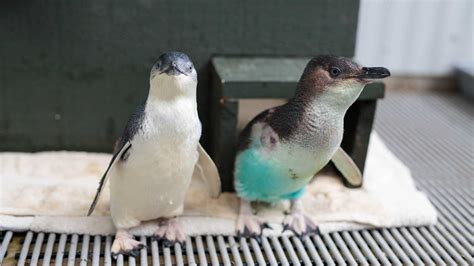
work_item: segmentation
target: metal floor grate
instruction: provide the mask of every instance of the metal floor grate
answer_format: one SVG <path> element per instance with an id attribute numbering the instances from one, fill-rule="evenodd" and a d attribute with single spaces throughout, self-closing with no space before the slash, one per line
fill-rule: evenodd
<path id="1" fill-rule="evenodd" d="M 34 265 L 128 265 L 188 264 L 215 265 L 278 265 L 465 265 L 474 265 L 474 195 L 473 191 L 474 109 L 472 103 L 453 94 L 390 92 L 385 100 L 379 105 L 375 127 L 387 145 L 412 171 L 419 188 L 427 193 L 439 212 L 439 223 L 432 227 L 414 227 L 341 232 L 302 238 L 290 237 L 264 238 L 260 246 L 254 239 L 237 239 L 233 237 L 207 236 L 188 238 L 185 247 L 164 248 L 161 244 L 146 238 L 147 246 L 136 259 L 123 257 L 114 262 L 110 256 L 111 237 L 67 235 L 28 232 L 24 233 L 0 232 L 0 260 L 5 265 L 29 264 Z"/>

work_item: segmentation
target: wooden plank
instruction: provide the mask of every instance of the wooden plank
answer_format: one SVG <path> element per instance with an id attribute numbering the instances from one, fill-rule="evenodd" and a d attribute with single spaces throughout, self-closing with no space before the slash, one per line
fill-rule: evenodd
<path id="1" fill-rule="evenodd" d="M 288 99 L 293 97 L 298 81 L 296 80 L 292 82 L 287 81 L 273 82 L 268 82 L 264 81 L 260 82 L 255 81 L 253 82 L 235 82 L 223 84 L 222 93 L 225 98 L 243 99 L 265 98 L 269 99 L 273 98 L 276 99 L 281 98 Z M 379 82 L 380 83 L 373 83 L 366 86 L 357 100 L 372 100 L 384 97 L 384 84 Z"/>
<path id="2" fill-rule="evenodd" d="M 230 83 L 248 82 L 252 83 L 265 82 L 294 82 L 299 79 L 306 65 L 312 57 L 280 57 L 276 56 L 270 57 L 237 57 L 227 56 L 225 57 L 214 57 L 212 60 L 212 64 L 216 69 L 218 75 L 223 83 L 227 84 Z"/>

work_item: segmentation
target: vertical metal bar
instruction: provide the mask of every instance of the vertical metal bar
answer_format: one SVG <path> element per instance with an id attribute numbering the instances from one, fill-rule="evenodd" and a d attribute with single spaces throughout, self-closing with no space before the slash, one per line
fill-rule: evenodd
<path id="1" fill-rule="evenodd" d="M 8 247 L 12 238 L 13 234 L 13 232 L 12 231 L 8 231 L 6 232 L 1 245 L 0 248 L 0 266 L 1 264 L 2 263 L 8 249 Z"/>
<path id="2" fill-rule="evenodd" d="M 92 258 L 92 265 L 94 266 L 98 266 L 100 261 L 101 245 L 101 237 L 100 235 L 96 235 L 95 237 L 94 235 L 94 242 Z"/>
<path id="3" fill-rule="evenodd" d="M 437 185 L 429 185 L 430 189 L 434 190 L 436 194 L 445 194 L 440 196 L 444 197 L 447 200 L 451 202 L 451 206 L 453 206 L 458 212 L 462 217 L 462 220 L 467 221 L 471 220 L 470 219 L 471 211 L 472 207 L 468 206 L 469 205 L 467 201 L 462 200 L 457 193 L 453 193 L 451 187 L 447 188 L 448 187 L 441 187 Z"/>
<path id="4" fill-rule="evenodd" d="M 140 250 L 140 265 L 143 266 L 147 266 L 148 264 L 148 247 L 147 238 L 144 236 L 140 236 L 140 241 L 146 246 Z"/>
<path id="5" fill-rule="evenodd" d="M 213 237 L 209 235 L 207 235 L 206 238 L 207 247 L 211 261 L 212 266 L 213 265 L 217 265 L 219 264 L 219 260 L 218 259 L 217 254 L 214 243 Z"/>
<path id="6" fill-rule="evenodd" d="M 381 247 L 383 251 L 388 257 L 390 260 L 391 264 L 397 266 L 401 266 L 402 264 L 398 257 L 396 256 L 394 252 L 390 247 L 382 236 L 379 232 L 374 230 L 372 233 L 374 237 L 377 242 Z"/>
<path id="7" fill-rule="evenodd" d="M 175 243 L 174 248 L 174 255 L 176 263 L 176 265 L 184 265 L 182 253 L 181 244 L 177 243 Z"/>
<path id="8" fill-rule="evenodd" d="M 162 245 L 163 255 L 164 264 L 165 266 L 169 266 L 172 265 L 171 252 L 169 247 L 164 247 L 166 246 Z"/>
<path id="9" fill-rule="evenodd" d="M 351 253 L 339 234 L 336 232 L 330 234 L 335 242 L 337 246 L 346 260 L 349 265 L 357 265 L 357 263 L 353 257 Z"/>
<path id="10" fill-rule="evenodd" d="M 219 249 L 220 256 L 222 260 L 222 264 L 227 266 L 228 265 L 230 266 L 231 264 L 225 241 L 223 236 L 217 236 L 217 240 Z"/>
<path id="11" fill-rule="evenodd" d="M 272 265 L 277 265 L 277 262 L 274 255 L 271 247 L 268 241 L 268 238 L 266 237 L 262 237 L 262 242 L 261 242 L 263 249 L 265 252 L 266 257 L 268 262 L 267 264 Z"/>
<path id="12" fill-rule="evenodd" d="M 286 257 L 285 253 L 282 248 L 278 239 L 276 236 L 272 236 L 271 239 L 273 246 L 276 252 L 280 262 L 283 265 L 289 265 L 289 263 Z"/>
<path id="13" fill-rule="evenodd" d="M 309 237 L 310 236 L 305 236 L 303 239 L 304 242 L 309 252 L 311 257 L 313 260 L 315 265 L 319 266 L 324 265 L 324 264 L 319 255 L 313 243 Z"/>
<path id="14" fill-rule="evenodd" d="M 361 233 L 363 237 L 370 247 L 371 249 L 375 254 L 377 258 L 383 266 L 384 265 L 390 265 L 390 263 L 384 252 L 382 251 L 375 241 L 367 230 L 362 230 Z"/>
<path id="15" fill-rule="evenodd" d="M 247 265 L 251 266 L 255 265 L 254 261 L 251 254 L 249 247 L 247 243 L 246 238 L 241 237 L 240 240 L 240 246 L 245 258 Z"/>
<path id="16" fill-rule="evenodd" d="M 122 254 L 118 254 L 120 255 L 117 255 L 116 264 L 118 266 L 123 266 L 124 264 L 124 256 Z"/>
<path id="17" fill-rule="evenodd" d="M 251 246 L 254 253 L 254 255 L 258 263 L 258 264 L 262 265 L 266 265 L 266 263 L 262 253 L 260 249 L 260 247 L 257 241 L 253 238 L 251 238 L 250 241 Z"/>
<path id="18" fill-rule="evenodd" d="M 198 250 L 198 257 L 200 265 L 207 265 L 207 261 L 206 256 L 204 251 L 204 247 L 203 242 L 201 236 L 197 236 L 195 237 L 197 252 Z"/>
<path id="19" fill-rule="evenodd" d="M 407 230 L 406 228 L 400 228 L 399 230 L 404 237 L 406 241 L 408 241 L 410 245 L 415 251 L 419 257 L 423 260 L 424 264 L 429 265 L 435 265 L 435 264 L 431 258 L 428 255 Z"/>
<path id="20" fill-rule="evenodd" d="M 312 265 L 311 261 L 299 237 L 293 236 L 292 239 L 293 244 L 296 246 L 296 251 L 297 249 L 298 254 L 302 260 L 305 265 Z"/>
<path id="21" fill-rule="evenodd" d="M 461 233 L 467 238 L 471 238 L 470 241 L 471 243 L 473 238 L 468 232 L 471 226 L 456 210 L 456 205 L 452 204 L 451 200 L 443 196 L 442 193 L 431 193 L 431 199 L 438 207 L 438 208 L 446 219 L 450 220 L 453 225 L 456 225 L 456 229 Z"/>
<path id="22" fill-rule="evenodd" d="M 108 266 L 111 265 L 112 265 L 111 253 L 112 237 L 110 236 L 106 236 L 105 246 L 104 251 L 104 264 Z"/>
<path id="23" fill-rule="evenodd" d="M 53 251 L 54 246 L 56 237 L 56 234 L 52 233 L 50 233 L 48 237 L 48 238 L 45 251 L 43 258 L 43 266 L 49 266 L 50 264 L 51 258 Z M 0 264 L 1 266 L 1 261 Z"/>
<path id="24" fill-rule="evenodd" d="M 55 260 L 55 265 L 57 266 L 61 266 L 63 265 L 63 261 L 65 250 L 66 243 L 67 239 L 67 235 L 65 234 L 61 234 L 60 237 L 57 252 Z"/>
<path id="25" fill-rule="evenodd" d="M 41 251 L 42 244 L 44 239 L 44 233 L 38 233 L 36 239 L 32 255 L 30 262 L 30 265 L 37 265 Z"/>
<path id="26" fill-rule="evenodd" d="M 128 265 L 131 266 L 136 266 L 136 261 L 135 257 L 132 256 L 128 256 Z"/>
<path id="27" fill-rule="evenodd" d="M 158 244 L 156 240 L 152 240 L 151 243 L 152 262 L 152 265 L 155 266 L 159 266 L 160 264 L 159 253 Z"/>
<path id="28" fill-rule="evenodd" d="M 324 234 L 323 233 L 322 238 L 326 244 L 329 251 L 332 256 L 336 261 L 338 265 L 346 265 L 346 263 L 337 248 L 335 244 L 328 234 Z"/>
<path id="29" fill-rule="evenodd" d="M 239 244 L 236 242 L 234 237 L 229 235 L 228 240 L 233 259 L 234 264 L 240 266 L 244 265 L 243 264 L 240 254 L 239 249 Z"/>
<path id="30" fill-rule="evenodd" d="M 360 248 L 362 252 L 366 257 L 368 260 L 370 265 L 380 265 L 380 264 L 376 257 L 375 257 L 370 249 L 367 245 L 358 231 L 354 231 L 350 233 L 353 237 L 355 241 Z"/>
<path id="31" fill-rule="evenodd" d="M 463 258 L 463 257 L 469 257 L 469 253 L 464 251 L 462 248 L 455 240 L 451 239 L 455 244 L 448 243 L 449 239 L 447 240 L 441 235 L 435 227 L 430 227 L 429 229 L 423 228 L 419 231 L 430 241 L 436 250 L 440 249 L 440 253 L 445 259 L 445 260 L 449 265 L 462 264 L 464 263 L 467 264 Z M 449 255 L 444 255 L 443 251 L 449 253 Z M 455 264 L 451 260 L 451 256 L 456 262 Z M 470 262 L 467 262 L 473 265 L 474 261 Z M 463 255 L 463 251 L 465 252 Z"/>
<path id="32" fill-rule="evenodd" d="M 84 235 L 83 237 L 81 249 L 80 260 L 80 266 L 87 266 L 88 258 L 89 244 L 90 236 L 88 235 Z"/>
<path id="33" fill-rule="evenodd" d="M 29 250 L 29 247 L 31 243 L 33 236 L 33 232 L 29 231 L 26 235 L 25 239 L 23 243 L 20 255 L 18 261 L 18 265 L 25 265 Z"/>
<path id="34" fill-rule="evenodd" d="M 396 241 L 388 230 L 389 229 L 382 229 L 382 233 L 386 240 L 387 240 L 394 251 L 402 261 L 403 263 L 403 265 L 413 265 L 413 263 L 410 259 L 405 253 L 397 241 Z"/>
<path id="35" fill-rule="evenodd" d="M 76 252 L 78 241 L 78 236 L 77 234 L 73 234 L 70 241 L 69 250 L 68 255 L 67 266 L 74 266 L 75 262 Z"/>
<path id="36" fill-rule="evenodd" d="M 436 265 L 446 265 L 446 264 L 443 260 L 432 247 L 422 235 L 414 228 L 409 228 L 409 232 L 411 233 L 413 237 L 419 244 L 428 254 L 434 261 Z"/>
<path id="37" fill-rule="evenodd" d="M 464 186 L 454 186 L 450 188 L 455 191 L 457 196 L 460 196 L 466 204 L 468 209 L 471 209 L 471 211 L 474 207 L 474 197 L 473 197 L 470 195 L 471 191 L 466 191 Z M 471 213 L 472 216 L 472 210 L 470 213 Z M 470 183 L 468 182 L 467 182 L 468 184 Z M 470 186 L 465 186 L 468 187 Z"/>
<path id="38" fill-rule="evenodd" d="M 193 248 L 192 243 L 192 241 L 190 237 L 188 235 L 186 238 L 186 250 L 188 265 L 196 265 Z"/>
<path id="39" fill-rule="evenodd" d="M 345 241 L 345 242 L 349 247 L 349 248 L 355 256 L 355 260 L 357 260 L 358 264 L 361 265 L 368 266 L 368 262 L 367 261 L 348 232 L 346 231 L 341 233 L 343 238 Z"/>
<path id="40" fill-rule="evenodd" d="M 468 251 L 468 253 L 472 254 L 473 252 L 472 244 L 469 243 L 454 227 L 449 221 L 444 220 L 442 216 L 441 215 L 438 219 L 440 226 L 436 227 L 439 229 L 440 233 L 444 235 L 447 238 L 451 238 L 455 239 L 454 243 L 457 243 L 462 246 L 462 249 Z"/>
<path id="41" fill-rule="evenodd" d="M 332 266 L 336 264 L 335 263 L 330 254 L 325 244 L 324 244 L 320 235 L 316 235 L 318 236 L 313 236 L 313 240 L 315 244 L 316 242 L 316 246 L 321 255 L 324 260 L 325 264 L 328 265 Z M 345 262 L 344 263 L 345 265 Z"/>
<path id="42" fill-rule="evenodd" d="M 396 228 L 391 228 L 393 229 L 389 229 L 393 236 L 401 246 L 403 249 L 411 259 L 415 265 L 423 265 L 423 263 L 420 258 L 413 250 L 402 236 Z"/>
<path id="43" fill-rule="evenodd" d="M 281 236 L 280 238 L 282 241 L 283 245 L 285 248 L 286 252 L 288 255 L 292 265 L 301 265 L 301 264 L 298 258 L 290 241 L 287 236 Z"/>

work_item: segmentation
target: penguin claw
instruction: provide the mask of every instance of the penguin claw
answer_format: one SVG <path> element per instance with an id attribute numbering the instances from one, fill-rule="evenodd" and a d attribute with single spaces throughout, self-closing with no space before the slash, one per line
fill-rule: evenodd
<path id="1" fill-rule="evenodd" d="M 286 216 L 283 222 L 283 232 L 287 231 L 291 231 L 295 235 L 299 237 L 303 237 L 309 235 L 316 234 L 320 234 L 319 227 L 307 216 L 301 212 L 297 212 Z"/>
<path id="2" fill-rule="evenodd" d="M 115 239 L 112 245 L 111 250 L 111 254 L 114 260 L 115 259 L 120 255 L 123 255 L 135 257 L 139 255 L 141 249 L 146 247 L 146 245 L 140 242 L 135 240 L 132 238 L 122 237 L 120 237 Z"/>
<path id="3" fill-rule="evenodd" d="M 138 247 L 131 250 L 125 251 L 120 251 L 117 253 L 112 252 L 111 256 L 112 254 L 113 259 L 117 259 L 119 255 L 129 256 L 136 257 L 140 255 L 140 251 L 141 249 L 146 247 L 146 245 L 142 244 L 138 246 Z"/>
<path id="4" fill-rule="evenodd" d="M 157 241 L 162 241 L 163 247 L 172 247 L 177 243 L 181 245 L 181 246 L 185 246 L 186 237 L 184 233 L 181 229 L 177 221 L 173 219 L 168 219 L 170 220 L 165 220 L 160 223 L 159 227 L 152 238 Z"/>
<path id="5" fill-rule="evenodd" d="M 186 243 L 185 241 L 171 240 L 164 238 L 162 238 L 155 236 L 151 239 L 154 241 L 155 241 L 159 242 L 160 240 L 164 248 L 168 248 L 172 247 L 176 244 L 178 244 L 182 247 L 184 247 Z"/>
<path id="6" fill-rule="evenodd" d="M 262 229 L 273 229 L 270 225 L 269 223 L 265 222 L 262 224 Z"/>
<path id="7" fill-rule="evenodd" d="M 237 236 L 239 239 L 244 238 L 251 238 L 256 239 L 257 243 L 261 244 L 263 231 L 265 229 L 273 229 L 268 223 L 262 221 L 258 218 L 253 215 L 240 215 L 238 220 L 237 227 Z"/>

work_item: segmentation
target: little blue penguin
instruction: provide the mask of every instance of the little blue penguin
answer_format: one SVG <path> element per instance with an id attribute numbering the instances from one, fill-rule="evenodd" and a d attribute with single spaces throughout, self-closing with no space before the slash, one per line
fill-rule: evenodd
<path id="1" fill-rule="evenodd" d="M 88 213 L 92 213 L 106 181 L 110 178 L 110 210 L 112 219 L 117 231 L 111 250 L 113 255 L 124 254 L 136 256 L 144 244 L 134 239 L 129 230 L 145 221 L 156 220 L 159 226 L 155 234 L 155 239 L 162 239 L 166 244 L 183 243 L 186 238 L 175 217 L 182 214 L 184 201 L 193 173 L 203 178 L 209 188 L 212 197 L 217 197 L 220 192 L 220 181 L 216 166 L 199 143 L 201 132 L 201 124 L 198 118 L 196 96 L 197 74 L 193 64 L 186 54 L 178 52 L 170 52 L 162 54 L 151 70 L 148 96 L 144 104 L 140 105 L 131 116 L 122 135 L 118 140 L 113 157 L 100 182 L 97 193 Z"/>
<path id="2" fill-rule="evenodd" d="M 283 221 L 283 229 L 292 231 L 299 236 L 317 231 L 317 226 L 305 213 L 300 199 L 312 177 L 332 159 L 339 158 L 347 159 L 347 155 L 340 148 L 343 135 L 343 125 L 345 113 L 361 93 L 365 85 L 375 80 L 390 76 L 388 69 L 381 67 L 362 67 L 348 58 L 326 55 L 321 55 L 310 60 L 299 81 L 293 98 L 283 105 L 265 110 L 250 121 L 240 134 L 234 170 L 234 183 L 236 191 L 241 200 L 239 217 L 237 223 L 237 235 L 259 237 L 266 224 L 252 214 L 251 201 L 274 203 L 283 200 L 290 200 L 290 209 Z M 350 169 L 338 160 L 337 166 L 341 169 Z"/>

